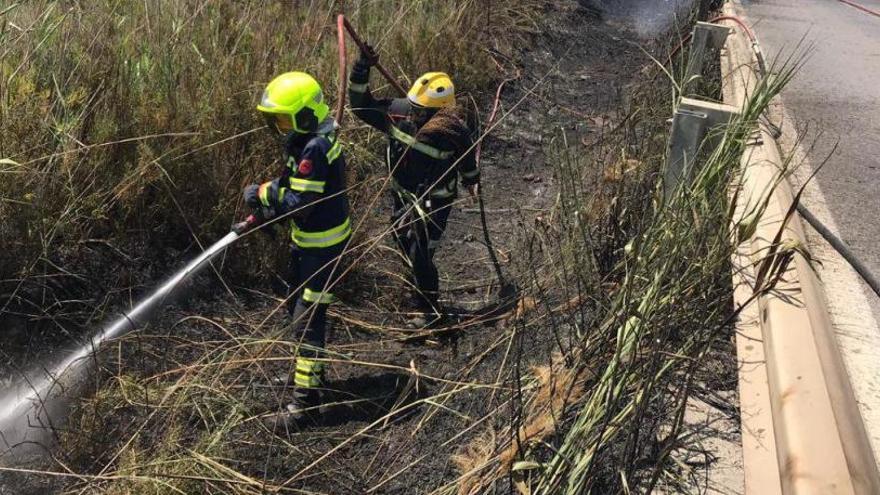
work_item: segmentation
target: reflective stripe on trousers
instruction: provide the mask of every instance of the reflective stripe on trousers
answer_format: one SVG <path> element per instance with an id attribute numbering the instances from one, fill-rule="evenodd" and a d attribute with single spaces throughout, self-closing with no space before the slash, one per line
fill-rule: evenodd
<path id="1" fill-rule="evenodd" d="M 335 302 L 336 298 L 332 293 L 328 292 L 324 292 L 314 291 L 306 287 L 303 292 L 302 299 L 307 302 L 319 304 L 330 304 Z"/>
<path id="2" fill-rule="evenodd" d="M 475 170 L 464 172 L 460 172 L 460 173 L 463 178 L 470 179 L 474 178 L 478 176 L 479 176 L 480 172 L 478 168 L 473 169 Z"/>
<path id="3" fill-rule="evenodd" d="M 292 229 L 292 240 L 299 246 L 304 248 L 325 247 L 333 246 L 344 241 L 350 236 L 351 232 L 350 218 L 346 218 L 342 224 L 336 227 L 324 231 L 310 232 L 303 231 L 294 225 Z"/>
<path id="4" fill-rule="evenodd" d="M 315 360 L 299 356 L 296 359 L 296 365 L 294 377 L 294 382 L 297 387 L 311 388 L 320 386 L 322 379 L 324 363 Z"/>

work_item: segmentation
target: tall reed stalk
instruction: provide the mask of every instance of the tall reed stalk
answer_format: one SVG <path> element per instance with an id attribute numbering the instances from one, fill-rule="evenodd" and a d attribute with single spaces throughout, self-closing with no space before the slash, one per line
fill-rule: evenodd
<path id="1" fill-rule="evenodd" d="M 574 418 L 535 481 L 533 494 L 579 494 L 594 491 L 599 481 L 612 484 L 601 489 L 602 493 L 650 490 L 655 486 L 670 455 L 668 448 L 656 452 L 648 471 L 636 469 L 639 446 L 658 440 L 662 447 L 675 444 L 675 437 L 680 431 L 684 402 L 694 384 L 694 373 L 713 344 L 723 337 L 740 309 L 731 306 L 730 259 L 740 241 L 739 233 L 755 230 L 750 223 L 762 213 L 756 210 L 742 220 L 732 219 L 731 188 L 737 194 L 742 158 L 771 100 L 777 95 L 793 76 L 797 64 L 787 62 L 761 81 L 740 115 L 708 137 L 692 183 L 681 186 L 669 201 L 663 201 L 661 188 L 656 190 L 641 231 L 625 247 L 624 254 L 614 271 L 620 276 L 619 286 L 597 331 L 582 342 L 580 350 L 604 345 L 609 353 L 599 360 L 582 364 L 599 374 L 582 403 L 576 407 Z M 646 412 L 661 403 L 673 404 L 662 421 L 670 428 L 661 438 L 644 438 L 644 429 L 654 419 Z M 785 268 L 778 263 L 756 292 L 770 289 Z M 786 259 L 791 253 L 782 247 L 767 264 Z M 611 466 L 618 474 L 609 478 L 597 475 Z"/>

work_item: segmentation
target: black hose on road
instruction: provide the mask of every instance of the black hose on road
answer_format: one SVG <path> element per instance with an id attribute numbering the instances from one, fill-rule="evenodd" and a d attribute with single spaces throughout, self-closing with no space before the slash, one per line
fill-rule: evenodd
<path id="1" fill-rule="evenodd" d="M 868 285 L 879 298 L 880 296 L 880 280 L 870 270 L 852 251 L 843 240 L 838 237 L 824 225 L 802 204 L 798 202 L 797 210 L 804 219 L 841 255 Z"/>

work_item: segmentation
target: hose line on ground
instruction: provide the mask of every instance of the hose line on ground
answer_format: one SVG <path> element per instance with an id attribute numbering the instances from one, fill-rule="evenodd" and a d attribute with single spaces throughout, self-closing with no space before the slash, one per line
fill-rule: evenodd
<path id="1" fill-rule="evenodd" d="M 874 10 L 865 6 L 859 4 L 850 0 L 837 0 L 840 2 L 855 8 L 861 11 L 873 16 L 880 17 L 880 11 Z"/>
<path id="2" fill-rule="evenodd" d="M 815 217 L 802 203 L 798 202 L 796 208 L 801 215 L 846 261 L 859 275 L 878 297 L 880 297 L 880 280 L 870 270 L 865 263 L 860 260 L 845 243 Z M 756 36 L 752 30 L 740 19 L 734 16 L 719 16 L 709 21 L 714 22 L 728 20 L 734 22 L 742 28 L 749 38 L 758 61 L 760 74 L 764 77 L 767 73 L 766 64 Z M 845 3 L 851 3 L 842 0 Z"/>
<path id="3" fill-rule="evenodd" d="M 795 208 L 813 229 L 818 233 L 832 246 L 857 273 L 879 298 L 880 296 L 880 279 L 872 273 L 866 264 L 860 260 L 850 248 L 814 215 L 799 201 Z M 759 65 L 758 69 L 761 76 L 767 76 L 767 67 L 757 38 L 753 31 L 747 26 L 743 20 L 735 16 L 724 15 L 713 18 L 709 22 L 714 23 L 727 20 L 736 23 L 746 34 L 750 41 Z M 861 6 L 845 0 L 840 1 L 864 10 Z M 877 15 L 874 11 L 867 11 L 872 14 Z M 778 134 L 778 129 L 773 134 Z"/>
<path id="4" fill-rule="evenodd" d="M 504 278 L 495 250 L 490 237 L 487 223 L 486 214 L 482 192 L 482 188 L 477 186 L 477 197 L 482 230 L 483 228 L 484 238 L 500 287 L 500 295 L 502 299 L 514 296 L 516 292 L 515 286 Z M 518 78 L 519 74 L 515 76 L 504 80 L 499 85 L 496 91 L 492 109 L 485 125 L 486 128 L 491 128 L 499 109 L 502 90 L 506 84 Z M 475 152 L 475 160 L 479 169 L 480 165 L 482 143 L 482 139 L 477 145 Z"/>
<path id="5" fill-rule="evenodd" d="M 798 203 L 797 210 L 806 221 L 846 260 L 878 297 L 880 297 L 880 280 L 870 270 L 851 250 L 842 239 L 838 237 L 815 217 L 803 204 Z"/>

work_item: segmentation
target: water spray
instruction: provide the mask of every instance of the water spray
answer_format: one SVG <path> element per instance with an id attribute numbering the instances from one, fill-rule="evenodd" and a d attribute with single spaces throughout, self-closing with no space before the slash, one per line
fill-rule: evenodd
<path id="1" fill-rule="evenodd" d="M 55 436 L 54 432 L 66 419 L 71 403 L 82 393 L 89 378 L 96 370 L 96 353 L 105 342 L 125 335 L 149 322 L 159 309 L 170 303 L 185 283 L 208 266 L 213 259 L 259 222 L 255 217 L 251 216 L 236 228 L 211 246 L 180 270 L 174 274 L 140 302 L 92 335 L 86 342 L 79 346 L 60 353 L 53 361 L 25 374 L 0 397 L 0 464 L 22 464 L 44 452 L 54 443 Z"/>

